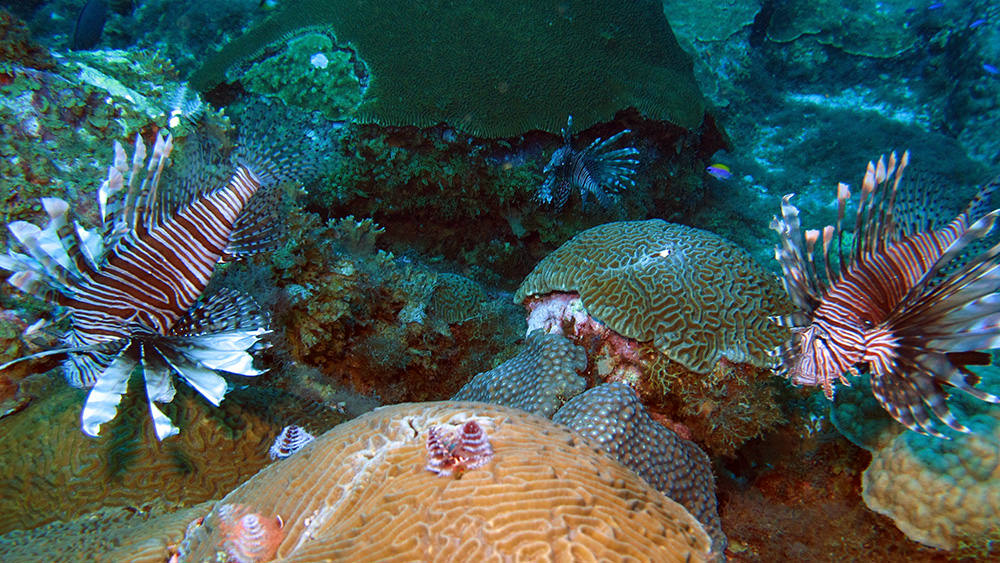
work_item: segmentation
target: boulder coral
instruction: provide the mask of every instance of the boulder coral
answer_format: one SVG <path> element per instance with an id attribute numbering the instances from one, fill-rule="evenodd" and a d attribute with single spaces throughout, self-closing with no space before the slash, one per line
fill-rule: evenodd
<path id="1" fill-rule="evenodd" d="M 954 409 L 971 431 L 967 434 L 949 431 L 947 440 L 905 430 L 891 420 L 871 396 L 866 378 L 858 378 L 851 389 L 840 390 L 831 412 L 837 428 L 854 442 L 872 452 L 872 461 L 862 476 L 862 497 L 869 508 L 890 518 L 912 540 L 941 549 L 985 549 L 996 540 L 997 528 L 996 516 L 1000 510 L 1000 409 L 962 394 L 955 394 L 951 402 Z M 1000 370 L 993 366 L 976 370 L 983 379 L 982 388 L 994 393 L 1000 390 Z"/>
<path id="2" fill-rule="evenodd" d="M 587 383 L 579 374 L 587 368 L 587 359 L 584 350 L 561 335 L 536 332 L 528 336 L 522 349 L 513 357 L 491 370 L 477 374 L 451 398 L 457 401 L 477 401 L 517 408 L 549 418 L 569 399 L 583 392 Z"/>
<path id="3" fill-rule="evenodd" d="M 205 517 L 190 528 L 181 547 L 181 562 L 226 559 L 228 535 L 222 521 L 232 506 L 282 520 L 281 537 L 274 556 L 253 561 L 473 561 L 525 560 L 540 561 L 706 561 L 715 557 L 703 528 L 683 507 L 671 501 L 585 439 L 552 421 L 517 410 L 478 403 L 447 402 L 397 405 L 381 408 L 333 429 L 291 457 L 271 465 L 221 500 Z M 494 455 L 483 465 L 458 475 L 440 476 L 428 470 L 427 436 L 432 429 L 465 427 L 472 420 L 487 434 Z"/>
<path id="4" fill-rule="evenodd" d="M 523 281 L 514 298 L 516 303 L 555 292 L 578 294 L 587 314 L 622 336 L 641 342 L 652 342 L 661 352 L 694 372 L 706 374 L 722 358 L 763 367 L 770 364 L 769 351 L 781 341 L 783 329 L 772 324 L 768 317 L 782 311 L 786 301 L 775 278 L 756 263 L 748 253 L 717 235 L 698 229 L 654 219 L 645 221 L 626 221 L 603 224 L 580 233 L 544 258 Z"/>
<path id="5" fill-rule="evenodd" d="M 300 34 L 323 32 L 340 48 L 350 48 L 370 71 L 369 83 L 356 118 L 386 126 L 432 126 L 440 122 L 482 138 L 513 137 L 535 129 L 557 134 L 570 113 L 581 129 L 612 119 L 617 112 L 633 107 L 648 117 L 691 130 L 700 127 L 706 109 L 693 75 L 691 59 L 679 46 L 663 14 L 660 1 L 634 0 L 613 3 L 589 1 L 563 5 L 527 1 L 497 2 L 427 3 L 384 0 L 360 3 L 343 0 L 300 0 L 284 4 L 272 17 L 225 46 L 190 77 L 195 88 L 204 91 L 241 73 L 251 64 L 267 54 L 275 44 Z"/>

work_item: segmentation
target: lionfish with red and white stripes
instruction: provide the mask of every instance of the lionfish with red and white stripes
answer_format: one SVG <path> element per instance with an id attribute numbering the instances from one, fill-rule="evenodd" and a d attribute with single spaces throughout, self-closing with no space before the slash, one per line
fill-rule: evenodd
<path id="1" fill-rule="evenodd" d="M 171 136 L 157 135 L 147 165 L 145 145 L 137 135 L 131 163 L 119 142 L 114 144 L 114 162 L 97 193 L 100 226 L 89 231 L 71 217 L 69 203 L 53 197 L 41 200 L 49 219 L 44 228 L 22 221 L 10 223 L 13 250 L 0 257 L 0 268 L 13 272 L 7 281 L 18 290 L 56 305 L 69 319 L 70 328 L 62 337 L 63 347 L 15 360 L 20 361 L 44 355 L 67 354 L 62 366 L 70 385 L 90 389 L 81 414 L 82 430 L 97 437 L 103 424 L 114 418 L 134 368 L 141 367 L 149 406 L 158 440 L 176 434 L 179 430 L 155 403 L 169 403 L 176 393 L 171 376 L 175 374 L 217 407 L 229 389 L 222 373 L 255 376 L 262 372 L 253 367 L 253 352 L 267 345 L 263 338 L 269 333 L 267 316 L 249 296 L 227 289 L 202 298 L 217 262 L 267 248 L 276 236 L 269 222 L 267 190 L 261 189 L 268 172 L 257 174 L 246 166 L 239 166 L 227 185 L 216 187 L 181 183 L 161 190 L 160 179 L 173 145 Z"/>
<path id="2" fill-rule="evenodd" d="M 842 182 L 837 189 L 838 213 L 836 225 L 801 232 L 798 209 L 789 202 L 794 194 L 784 196 L 781 207 L 782 218 L 775 218 L 770 226 L 782 237 L 775 256 L 782 266 L 786 291 L 799 311 L 774 320 L 791 328 L 791 338 L 773 353 L 781 361 L 777 370 L 798 384 L 823 386 L 826 397 L 832 400 L 836 383 L 850 384 L 845 374 L 858 375 L 858 367 L 867 368 L 874 396 L 895 420 L 918 433 L 944 437 L 935 427 L 933 416 L 955 431 L 968 432 L 947 407 L 948 390 L 955 387 L 983 401 L 998 403 L 1000 399 L 975 387 L 979 379 L 968 366 L 989 364 L 992 356 L 984 351 L 1000 346 L 1000 245 L 988 247 L 986 239 L 993 229 L 1000 210 L 987 210 L 986 201 L 998 185 L 998 180 L 983 186 L 965 210 L 945 225 L 936 228 L 921 206 L 904 204 L 918 199 L 903 195 L 900 185 L 909 157 L 908 151 L 897 161 L 896 155 L 868 164 L 854 218 L 853 243 L 845 243 L 842 225 L 851 192 Z M 818 242 L 822 245 L 822 260 L 817 266 L 813 253 Z M 837 255 L 837 264 L 833 266 L 830 255 Z"/>

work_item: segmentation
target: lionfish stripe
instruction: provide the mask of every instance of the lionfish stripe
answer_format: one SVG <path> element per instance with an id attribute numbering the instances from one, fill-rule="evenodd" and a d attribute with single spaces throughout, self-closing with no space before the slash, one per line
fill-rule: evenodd
<path id="1" fill-rule="evenodd" d="M 137 359 L 131 356 L 131 347 L 126 347 L 118 357 L 101 373 L 86 399 L 81 417 L 82 429 L 84 433 L 93 437 L 98 436 L 102 424 L 111 420 L 115 417 L 118 405 L 122 397 L 126 393 L 129 376 L 138 363 Z"/>

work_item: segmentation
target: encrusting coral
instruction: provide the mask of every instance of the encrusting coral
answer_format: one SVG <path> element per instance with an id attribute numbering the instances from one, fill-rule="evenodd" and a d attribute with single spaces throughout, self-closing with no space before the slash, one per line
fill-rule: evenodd
<path id="1" fill-rule="evenodd" d="M 584 391 L 587 382 L 579 374 L 587 368 L 587 359 L 584 350 L 561 335 L 536 332 L 528 336 L 522 349 L 512 358 L 493 369 L 476 375 L 451 398 L 456 401 L 477 401 L 517 408 L 549 418 L 568 400 Z"/>
<path id="2" fill-rule="evenodd" d="M 181 563 L 231 557 L 226 544 L 232 539 L 220 525 L 231 506 L 282 520 L 275 558 L 253 561 L 398 561 L 577 560 L 670 562 L 709 560 L 715 556 L 702 526 L 681 506 L 666 498 L 632 472 L 568 429 L 522 411 L 478 403 L 446 402 L 398 405 L 381 408 L 331 430 L 298 453 L 272 465 L 221 500 L 210 513 L 191 527 L 181 547 Z M 494 455 L 483 465 L 454 476 L 441 477 L 428 469 L 428 434 L 432 428 L 467 426 L 473 420 L 488 437 Z"/>
<path id="3" fill-rule="evenodd" d="M 693 130 L 703 122 L 705 107 L 693 75 L 691 59 L 678 45 L 663 14 L 661 3 L 640 0 L 619 2 L 611 6 L 599 1 L 578 2 L 563 11 L 533 1 L 441 3 L 419 3 L 381 0 L 359 4 L 343 0 L 301 0 L 284 4 L 277 14 L 227 45 L 190 78 L 195 88 L 203 91 L 226 80 L 227 71 L 236 76 L 271 46 L 298 34 L 324 32 L 339 46 L 350 46 L 370 70 L 370 82 L 357 115 L 361 120 L 386 125 L 428 127 L 442 122 L 480 137 L 513 137 L 534 129 L 558 134 L 568 113 L 574 115 L 581 128 L 612 119 L 617 112 L 633 107 L 646 116 Z"/>

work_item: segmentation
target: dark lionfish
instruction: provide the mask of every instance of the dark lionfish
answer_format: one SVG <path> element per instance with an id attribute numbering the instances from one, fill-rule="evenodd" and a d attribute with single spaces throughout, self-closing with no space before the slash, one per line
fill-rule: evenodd
<path id="1" fill-rule="evenodd" d="M 790 204 L 791 194 L 782 198 L 782 219 L 775 218 L 770 226 L 782 236 L 775 253 L 783 268 L 785 289 L 800 311 L 777 320 L 792 329 L 792 338 L 773 353 L 780 358 L 779 372 L 801 385 L 820 385 L 831 400 L 837 381 L 849 386 L 845 373 L 857 374 L 858 365 L 867 365 L 874 395 L 886 411 L 912 431 L 943 437 L 933 426 L 932 414 L 953 430 L 969 432 L 954 418 L 946 403 L 948 388 L 958 388 L 983 401 L 998 403 L 1000 398 L 975 388 L 979 379 L 967 366 L 988 364 L 991 356 L 983 351 L 1000 345 L 1000 244 L 978 253 L 976 249 L 992 230 L 1000 210 L 986 211 L 985 201 L 998 184 L 997 180 L 983 187 L 963 212 L 941 228 L 934 228 L 918 207 L 903 205 L 899 185 L 910 154 L 904 153 L 897 166 L 896 154 L 868 166 L 855 216 L 853 243 L 844 244 L 841 226 L 850 192 L 846 184 L 839 184 L 837 225 L 801 232 L 798 209 Z M 821 238 L 823 251 L 822 280 L 813 259 L 815 245 Z M 831 267 L 830 244 L 837 243 L 838 268 Z"/>
<path id="2" fill-rule="evenodd" d="M 635 186 L 634 177 L 639 160 L 632 158 L 640 153 L 633 147 L 610 150 L 611 146 L 630 131 L 626 129 L 606 139 L 598 138 L 581 151 L 574 151 L 571 142 L 572 115 L 568 117 L 567 126 L 563 129 L 564 145 L 555 151 L 543 171 L 546 177 L 537 194 L 537 199 L 547 205 L 551 204 L 557 210 L 564 206 L 574 188 L 580 191 L 582 204 L 586 205 L 587 193 L 591 193 L 602 207 L 612 208 L 612 194 Z"/>
<path id="3" fill-rule="evenodd" d="M 172 138 L 158 135 L 146 166 L 146 147 L 137 135 L 131 163 L 119 142 L 114 145 L 114 162 L 96 196 L 102 225 L 91 231 L 70 220 L 69 205 L 59 198 L 42 199 L 49 219 L 44 229 L 20 220 L 9 225 L 16 247 L 0 258 L 0 268 L 14 272 L 8 281 L 19 290 L 57 305 L 70 320 L 70 329 L 63 337 L 64 347 L 17 360 L 59 353 L 68 354 L 63 364 L 66 379 L 75 387 L 90 388 L 81 416 L 83 432 L 96 437 L 102 424 L 114 418 L 132 372 L 140 365 L 157 437 L 163 439 L 179 431 L 154 403 L 170 403 L 175 393 L 171 375 L 176 374 L 217 407 L 229 388 L 219 372 L 250 376 L 262 373 L 252 366 L 252 352 L 266 345 L 261 340 L 269 332 L 267 315 L 247 296 L 226 289 L 199 301 L 219 260 L 265 248 L 274 237 L 260 175 L 241 165 L 227 185 L 213 189 L 180 182 L 171 190 L 160 189 L 160 177 L 172 147 Z"/>

